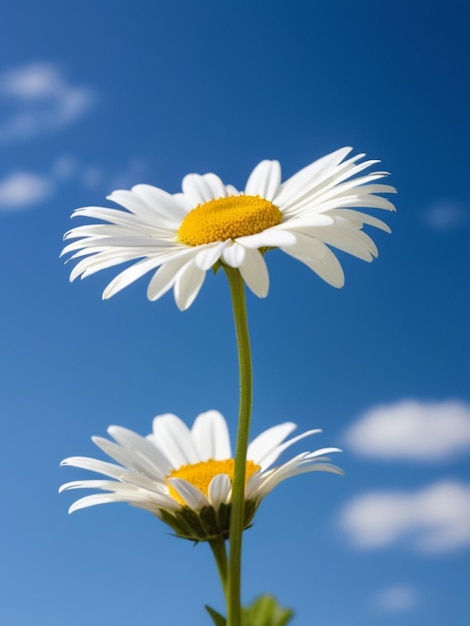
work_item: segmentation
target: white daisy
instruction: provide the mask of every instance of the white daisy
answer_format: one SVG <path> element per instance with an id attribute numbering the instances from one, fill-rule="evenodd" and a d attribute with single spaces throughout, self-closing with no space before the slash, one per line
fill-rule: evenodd
<path id="1" fill-rule="evenodd" d="M 156 187 L 143 184 L 134 186 L 131 190 L 116 190 L 107 198 L 121 206 L 120 210 L 92 206 L 78 209 L 71 215 L 91 218 L 106 222 L 72 228 L 65 236 L 65 240 L 75 240 L 64 248 L 63 253 L 73 253 L 71 259 L 79 259 L 69 279 L 83 278 L 101 270 L 126 262 L 134 262 L 111 281 L 103 292 L 103 299 L 109 298 L 148 272 L 154 271 L 146 293 L 150 300 L 156 300 L 173 287 L 177 305 L 182 311 L 191 305 L 203 284 L 207 271 L 222 264 L 239 269 L 248 287 L 259 297 L 266 297 L 269 286 L 269 278 L 264 256 L 267 249 L 278 248 L 305 264 L 327 282 L 336 287 L 343 287 L 344 275 L 339 262 L 328 246 L 332 246 L 369 262 L 378 254 L 375 244 L 361 228 L 366 224 L 390 232 L 389 226 L 357 208 L 396 210 L 391 202 L 378 194 L 396 192 L 393 187 L 375 182 L 388 174 L 382 171 L 355 176 L 378 161 L 358 162 L 364 154 L 344 160 L 352 148 L 342 148 L 312 163 L 281 184 L 280 162 L 266 160 L 259 163 L 249 177 L 243 193 L 225 183 L 215 174 L 189 174 L 183 180 L 182 193 L 170 194 Z"/>
<path id="2" fill-rule="evenodd" d="M 81 488 L 98 489 L 105 493 L 89 495 L 77 500 L 70 508 L 68 513 L 97 504 L 123 501 L 151 512 L 171 526 L 179 536 L 196 541 L 211 540 L 218 536 L 229 536 L 231 489 L 234 467 L 227 425 L 223 416 L 217 410 L 199 414 L 190 430 L 178 416 L 170 414 L 157 416 L 153 421 L 153 432 L 145 438 L 123 427 L 111 426 L 108 431 L 115 441 L 93 436 L 93 442 L 120 465 L 85 457 L 66 458 L 61 464 L 89 470 L 106 476 L 111 479 L 73 481 L 62 485 L 58 491 Z M 299 454 L 273 469 L 273 464 L 286 449 L 301 439 L 322 431 L 311 430 L 285 441 L 286 437 L 296 428 L 295 424 L 288 422 L 267 429 L 249 444 L 246 466 L 245 512 L 245 527 L 248 527 L 261 500 L 282 481 L 298 474 L 311 471 L 324 471 L 342 474 L 340 469 L 328 463 L 327 454 L 340 451 L 336 448 L 326 448 Z"/>

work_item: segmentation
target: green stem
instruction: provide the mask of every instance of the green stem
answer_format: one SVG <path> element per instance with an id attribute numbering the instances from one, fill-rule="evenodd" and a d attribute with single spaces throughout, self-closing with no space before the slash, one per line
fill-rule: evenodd
<path id="1" fill-rule="evenodd" d="M 231 509 L 229 536 L 230 545 L 228 575 L 227 606 L 227 626 L 241 626 L 241 567 L 242 537 L 244 522 L 245 484 L 246 462 L 249 436 L 252 400 L 252 369 L 250 343 L 246 306 L 244 282 L 239 270 L 224 266 L 230 287 L 238 352 L 240 384 L 240 398 L 234 473 L 232 488 Z"/>
<path id="2" fill-rule="evenodd" d="M 227 602 L 227 595 L 228 591 L 227 587 L 228 577 L 228 571 L 227 554 L 225 544 L 225 539 L 222 537 L 218 537 L 209 542 L 216 562 L 219 575 L 226 600 Z"/>

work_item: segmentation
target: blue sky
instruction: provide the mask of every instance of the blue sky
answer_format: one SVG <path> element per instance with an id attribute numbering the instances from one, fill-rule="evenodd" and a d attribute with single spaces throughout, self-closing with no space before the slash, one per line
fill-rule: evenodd
<path id="1" fill-rule="evenodd" d="M 283 484 L 263 502 L 252 529 L 245 533 L 244 600 L 269 591 L 297 611 L 294 623 L 339 626 L 467 624 L 470 517 L 469 265 L 470 201 L 468 194 L 469 157 L 468 8 L 464 1 L 416 3 L 393 2 L 174 1 L 26 2 L 5 0 L 0 11 L 0 237 L 2 309 L 0 403 L 2 426 L 0 465 L 4 479 L 0 542 L 0 623 L 10 626 L 205 624 L 204 602 L 224 610 L 209 550 L 170 537 L 167 528 L 149 514 L 119 503 L 66 515 L 75 494 L 56 495 L 59 484 L 85 475 L 83 471 L 59 467 L 60 459 L 73 455 L 102 456 L 89 437 L 105 434 L 108 424 L 121 424 L 146 435 L 156 414 L 174 411 L 190 424 L 198 413 L 213 408 L 225 413 L 234 434 L 237 405 L 237 368 L 228 289 L 221 274 L 208 278 L 193 307 L 181 314 L 170 293 L 154 304 L 145 299 L 145 278 L 104 303 L 100 293 L 117 271 L 112 269 L 71 285 L 59 254 L 72 210 L 85 205 L 111 206 L 104 197 L 113 190 L 147 182 L 177 193 L 185 173 L 212 171 L 241 188 L 254 165 L 263 158 L 280 159 L 285 178 L 313 160 L 346 144 L 381 160 L 398 190 L 396 214 L 385 216 L 394 233 L 372 233 L 381 254 L 371 265 L 339 253 L 346 275 L 346 287 L 337 291 L 288 256 L 272 251 L 268 257 L 271 285 L 267 300 L 248 295 L 255 375 L 253 435 L 278 422 L 293 420 L 303 430 L 320 426 L 324 432 L 309 443 L 316 447 L 339 445 L 346 477 L 312 473 Z"/>

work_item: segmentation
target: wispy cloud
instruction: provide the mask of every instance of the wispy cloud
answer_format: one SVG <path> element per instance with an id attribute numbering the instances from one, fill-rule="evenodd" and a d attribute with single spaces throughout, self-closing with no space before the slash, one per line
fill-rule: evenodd
<path id="1" fill-rule="evenodd" d="M 77 158 L 72 155 L 68 154 L 64 154 L 55 159 L 55 160 L 52 164 L 50 172 L 53 177 L 64 181 L 72 179 L 76 176 L 80 169 L 80 165 Z"/>
<path id="2" fill-rule="evenodd" d="M 54 182 L 47 177 L 27 172 L 15 172 L 0 181 L 0 211 L 7 211 L 23 209 L 42 202 L 53 194 L 54 190 Z"/>
<path id="3" fill-rule="evenodd" d="M 143 180 L 148 171 L 148 163 L 143 158 L 136 157 L 129 159 L 122 169 L 115 174 L 110 181 L 110 185 L 111 189 L 129 189 L 136 184 L 136 181 Z"/>
<path id="4" fill-rule="evenodd" d="M 102 203 L 106 204 L 105 196 L 117 188 L 128 188 L 136 184 L 146 182 L 146 173 L 149 168 L 147 162 L 141 158 L 131 158 L 118 169 L 111 172 L 108 168 L 94 164 L 84 163 L 77 157 L 71 154 L 62 154 L 54 160 L 46 172 L 38 173 L 19 171 L 10 172 L 7 176 L 0 180 L 0 215 L 9 212 L 21 209 L 32 208 L 53 195 L 59 193 L 66 185 L 76 185 L 86 191 L 93 190 L 93 193 L 101 193 Z"/>
<path id="5" fill-rule="evenodd" d="M 375 407 L 369 411 L 350 427 L 345 436 L 345 446 L 360 455 L 386 460 L 443 461 L 470 450 L 470 406 L 460 401 L 449 401 L 437 403 L 425 403 L 412 400 L 408 400 L 394 404 Z"/>
<path id="6" fill-rule="evenodd" d="M 450 199 L 442 199 L 433 204 L 426 209 L 423 214 L 426 225 L 433 230 L 442 231 L 453 231 L 470 224 L 470 208 L 457 200 L 448 198 Z"/>
<path id="7" fill-rule="evenodd" d="M 405 584 L 397 584 L 385 588 L 378 592 L 374 600 L 374 608 L 382 612 L 391 613 L 399 613 L 408 612 L 414 609 L 418 603 L 419 595 L 413 586 Z"/>
<path id="8" fill-rule="evenodd" d="M 95 95 L 89 87 L 75 85 L 69 82 L 57 66 L 49 63 L 35 63 L 24 66 L 14 68 L 0 75 L 0 98 L 4 107 L 9 104 L 13 104 L 14 110 L 0 125 L 0 142 L 5 142 L 30 139 L 35 136 L 60 129 L 72 123 L 84 114 L 92 105 L 95 101 Z"/>
<path id="9" fill-rule="evenodd" d="M 385 491 L 373 492 L 358 496 L 346 505 L 339 517 L 339 525 L 347 535 L 352 544 L 359 548 L 370 549 L 384 548 L 402 544 L 426 553 L 443 553 L 470 546 L 470 486 L 454 481 L 442 481 L 416 492 Z"/>

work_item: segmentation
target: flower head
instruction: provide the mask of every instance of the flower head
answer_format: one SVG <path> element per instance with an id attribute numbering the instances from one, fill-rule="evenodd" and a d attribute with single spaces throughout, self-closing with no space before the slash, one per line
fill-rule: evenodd
<path id="1" fill-rule="evenodd" d="M 127 262 L 133 263 L 118 274 L 103 291 L 103 299 L 109 298 L 148 272 L 153 272 L 147 291 L 149 300 L 156 300 L 173 287 L 177 305 L 182 311 L 190 306 L 199 292 L 208 270 L 224 264 L 239 270 L 248 287 L 259 297 L 266 297 L 269 287 L 269 278 L 264 256 L 267 249 L 278 248 L 305 264 L 327 282 L 336 287 L 343 287 L 344 275 L 340 264 L 329 245 L 370 262 L 378 253 L 375 244 L 362 228 L 365 224 L 390 232 L 389 227 L 382 221 L 357 209 L 361 207 L 394 210 L 393 204 L 379 194 L 396 192 L 393 187 L 375 182 L 388 174 L 382 171 L 356 176 L 378 161 L 357 162 L 365 155 L 361 154 L 344 160 L 352 148 L 342 148 L 312 163 L 281 184 L 281 167 L 278 161 L 262 161 L 253 170 L 242 193 L 213 174 L 189 174 L 183 179 L 182 193 L 171 194 L 150 185 L 136 185 L 130 191 L 116 190 L 107 198 L 120 205 L 120 209 L 89 207 L 78 209 L 71 215 L 92 218 L 105 222 L 75 227 L 65 235 L 65 240 L 75 240 L 64 247 L 63 254 L 72 253 L 71 258 L 79 261 L 71 272 L 71 279 L 89 276 L 100 270 Z"/>
<path id="2" fill-rule="evenodd" d="M 78 467 L 105 475 L 109 479 L 73 481 L 62 485 L 59 491 L 80 488 L 97 489 L 104 493 L 88 495 L 78 500 L 70 507 L 69 512 L 98 504 L 123 501 L 151 512 L 171 526 L 179 536 L 196 541 L 211 540 L 218 536 L 228 537 L 230 517 L 231 489 L 234 467 L 226 421 L 218 411 L 209 411 L 198 416 L 190 430 L 176 415 L 168 414 L 154 417 L 152 433 L 145 438 L 123 427 L 112 426 L 107 430 L 116 442 L 99 437 L 93 437 L 93 442 L 120 465 L 85 457 L 66 458 L 61 464 Z M 340 451 L 336 448 L 326 448 L 311 452 L 304 452 L 276 467 L 271 466 L 286 449 L 299 440 L 321 431 L 313 429 L 286 441 L 286 437 L 297 427 L 289 422 L 268 429 L 253 440 L 249 446 L 246 465 L 245 512 L 245 527 L 248 527 L 261 500 L 283 480 L 307 471 L 325 471 L 342 474 L 340 469 L 328 463 L 327 453 Z"/>

